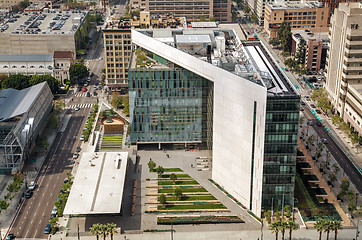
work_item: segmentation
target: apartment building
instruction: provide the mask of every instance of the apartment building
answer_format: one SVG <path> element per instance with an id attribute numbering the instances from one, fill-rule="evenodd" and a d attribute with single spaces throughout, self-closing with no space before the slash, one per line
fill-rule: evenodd
<path id="1" fill-rule="evenodd" d="M 351 124 L 360 134 L 362 110 L 361 105 L 357 102 L 360 98 L 360 91 L 362 84 L 362 3 L 341 3 L 334 13 L 331 18 L 331 23 L 329 40 L 330 40 L 327 56 L 327 70 L 326 89 L 335 108 L 336 113 L 340 115 L 343 119 Z"/>
<path id="2" fill-rule="evenodd" d="M 259 217 L 263 209 L 269 209 L 273 206 L 280 208 L 284 204 L 293 205 L 297 139 L 298 135 L 299 103 L 300 97 L 292 84 L 266 49 L 260 42 L 241 43 L 237 33 L 231 29 L 209 29 L 176 29 L 158 30 L 154 29 L 140 30 L 131 29 L 132 41 L 135 49 L 132 55 L 128 77 L 129 84 L 130 126 L 131 143 L 141 148 L 146 145 L 161 149 L 166 146 L 196 147 L 209 150 L 212 157 L 212 179 Z"/>
<path id="3" fill-rule="evenodd" d="M 328 32 L 328 19 L 329 9 L 328 7 L 324 7 L 322 3 L 314 1 L 301 2 L 293 1 L 287 2 L 275 2 L 267 3 L 265 8 L 264 23 L 264 29 L 268 34 L 270 38 L 277 38 L 277 32 L 282 22 L 285 22 L 290 24 L 292 30 L 303 29 L 310 29 L 313 33 L 320 32 Z"/>
<path id="4" fill-rule="evenodd" d="M 308 71 L 312 71 L 316 72 L 325 69 L 326 64 L 326 60 L 328 45 L 328 32 L 320 32 L 315 34 L 310 32 L 309 30 L 292 30 L 292 52 L 293 56 L 299 50 L 298 48 L 301 41 L 305 41 L 305 67 Z"/>
<path id="5" fill-rule="evenodd" d="M 166 17 L 156 18 L 150 17 L 150 12 L 141 12 L 139 19 L 126 19 L 122 20 L 116 19 L 109 19 L 103 27 L 105 58 L 106 83 L 108 88 L 112 91 L 121 91 L 126 92 L 128 88 L 128 70 L 131 57 L 132 49 L 131 28 L 175 28 L 179 26 L 184 26 L 185 23 L 183 18 Z"/>
<path id="6" fill-rule="evenodd" d="M 169 0 L 165 1 L 161 0 L 131 0 L 130 3 L 131 9 L 139 9 L 142 11 L 149 11 L 151 15 L 163 15 L 166 13 L 175 17 L 185 17 L 189 21 L 198 21 L 202 20 L 207 21 L 213 17 L 220 22 L 231 22 L 231 0 L 199 0 L 195 1 Z"/>

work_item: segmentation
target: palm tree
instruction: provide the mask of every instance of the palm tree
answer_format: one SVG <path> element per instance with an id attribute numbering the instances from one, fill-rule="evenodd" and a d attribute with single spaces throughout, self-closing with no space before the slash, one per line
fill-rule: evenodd
<path id="1" fill-rule="evenodd" d="M 325 221 L 324 229 L 325 230 L 323 231 L 327 233 L 327 237 L 326 240 L 329 240 L 329 234 L 332 229 L 333 231 L 332 226 L 332 221 L 328 220 L 329 221 Z"/>
<path id="2" fill-rule="evenodd" d="M 285 232 L 288 228 L 288 223 L 285 221 L 281 220 L 280 223 L 280 230 L 282 234 L 282 240 L 284 240 Z"/>
<path id="3" fill-rule="evenodd" d="M 325 226 L 325 220 L 321 219 L 317 220 L 314 224 L 314 227 L 313 228 L 317 230 L 318 233 L 319 231 L 319 240 L 321 240 L 322 234 L 324 230 Z"/>
<path id="4" fill-rule="evenodd" d="M 103 236 L 103 240 L 105 240 L 109 233 L 107 225 L 103 225 L 102 223 L 101 228 L 101 233 Z"/>
<path id="5" fill-rule="evenodd" d="M 108 223 L 107 225 L 108 231 L 110 235 L 111 240 L 113 240 L 113 236 L 116 232 L 117 234 L 117 225 L 113 223 Z"/>
<path id="6" fill-rule="evenodd" d="M 89 229 L 91 234 L 96 236 L 96 239 L 99 240 L 99 235 L 101 235 L 101 225 L 99 224 L 93 224 Z"/>
<path id="7" fill-rule="evenodd" d="M 337 240 L 338 229 L 339 230 L 343 229 L 342 228 L 341 222 L 337 220 L 333 221 L 331 223 L 331 230 L 335 232 L 335 240 Z"/>
<path id="8" fill-rule="evenodd" d="M 292 231 L 298 230 L 298 226 L 294 221 L 290 220 L 287 222 L 288 226 L 287 229 L 289 229 L 289 239 L 292 240 Z"/>
<path id="9" fill-rule="evenodd" d="M 278 240 L 278 234 L 281 228 L 281 221 L 279 220 L 272 222 L 269 228 L 274 234 L 275 232 L 276 240 Z"/>

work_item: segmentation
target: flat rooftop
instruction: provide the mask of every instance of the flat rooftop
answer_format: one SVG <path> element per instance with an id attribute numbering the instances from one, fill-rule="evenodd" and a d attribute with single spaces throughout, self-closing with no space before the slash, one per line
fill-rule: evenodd
<path id="1" fill-rule="evenodd" d="M 296 39 L 300 38 L 297 36 L 300 35 L 303 39 L 307 41 L 307 40 L 312 39 L 321 40 L 323 41 L 324 39 L 327 43 L 329 37 L 329 33 L 327 32 L 319 32 L 317 33 L 307 32 L 304 30 L 292 30 L 293 37 L 298 38 Z"/>
<path id="2" fill-rule="evenodd" d="M 58 12 L 50 13 L 33 14 L 29 13 L 28 15 L 22 14 L 17 14 L 17 20 L 13 22 L 8 21 L 2 25 L 7 25 L 7 27 L 3 27 L 4 31 L 0 34 L 73 34 L 76 32 L 86 16 L 86 12 L 82 12 L 72 13 L 72 11 L 56 11 Z M 59 23 L 58 27 L 55 26 Z"/>
<path id="3" fill-rule="evenodd" d="M 316 1 L 308 1 L 304 2 L 300 1 L 279 1 L 277 0 L 277 1 L 266 3 L 271 9 L 307 9 L 318 8 L 322 8 L 324 7 L 323 3 Z"/>
<path id="4" fill-rule="evenodd" d="M 74 181 L 64 212 L 65 215 L 94 214 L 117 214 L 121 212 L 123 193 L 128 157 L 128 152 L 84 152 L 81 157 L 79 166 Z"/>
<path id="5" fill-rule="evenodd" d="M 225 25 L 221 28 L 191 29 L 183 29 L 167 30 L 168 36 L 171 32 L 173 37 L 168 37 L 167 39 L 157 38 L 162 30 L 155 31 L 150 29 L 146 30 L 140 30 L 138 31 L 163 43 L 179 49 L 197 58 L 208 62 L 213 65 L 221 68 L 259 85 L 266 87 L 270 96 L 279 95 L 294 95 L 298 94 L 294 86 L 287 77 L 262 43 L 258 41 L 250 42 L 241 41 L 238 36 L 241 34 L 236 31 L 236 26 L 229 26 Z M 151 62 L 147 68 L 163 68 L 161 63 Z M 211 51 L 209 56 L 207 56 L 208 46 L 211 46 Z M 131 68 L 137 67 L 134 60 L 131 64 Z M 203 43 L 203 46 L 193 46 L 198 42 Z"/>

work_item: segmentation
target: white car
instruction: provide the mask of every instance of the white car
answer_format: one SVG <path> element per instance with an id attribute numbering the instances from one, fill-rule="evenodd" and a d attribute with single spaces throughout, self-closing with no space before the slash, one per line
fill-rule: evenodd
<path id="1" fill-rule="evenodd" d="M 50 213 L 56 215 L 57 213 L 57 208 L 54 206 L 52 210 L 52 213 Z"/>
<path id="2" fill-rule="evenodd" d="M 84 135 L 81 135 L 80 140 L 80 141 L 84 141 Z"/>
<path id="3" fill-rule="evenodd" d="M 75 107 L 75 109 L 73 110 L 78 111 L 81 109 L 78 107 L 79 106 Z"/>
<path id="4" fill-rule="evenodd" d="M 35 181 L 34 183 L 33 181 L 29 184 L 28 189 L 29 191 L 33 191 L 36 187 Z"/>

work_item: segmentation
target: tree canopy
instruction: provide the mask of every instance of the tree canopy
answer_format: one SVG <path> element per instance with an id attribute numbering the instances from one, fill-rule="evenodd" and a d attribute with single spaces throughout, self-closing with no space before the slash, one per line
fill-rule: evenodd
<path id="1" fill-rule="evenodd" d="M 12 88 L 19 90 L 21 90 L 31 86 L 29 82 L 30 76 L 19 74 L 13 74 L 15 75 L 11 75 L 3 80 L 1 84 L 1 88 L 3 89 Z"/>
<path id="2" fill-rule="evenodd" d="M 58 93 L 60 90 L 60 83 L 57 79 L 50 75 L 33 75 L 29 80 L 29 82 L 31 86 L 41 83 L 45 81 L 47 82 L 53 94 Z"/>
<path id="3" fill-rule="evenodd" d="M 81 80 L 85 78 L 89 75 L 89 71 L 87 67 L 81 63 L 76 63 L 71 66 L 69 71 L 70 75 L 70 80 L 71 84 L 81 83 L 80 82 Z"/>

